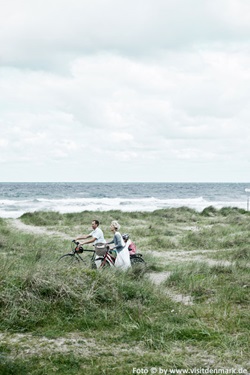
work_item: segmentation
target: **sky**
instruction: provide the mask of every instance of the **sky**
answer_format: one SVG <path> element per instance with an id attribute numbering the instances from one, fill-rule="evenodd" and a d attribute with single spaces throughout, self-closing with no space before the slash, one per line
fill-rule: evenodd
<path id="1" fill-rule="evenodd" d="M 35 0 L 0 0 L 0 182 L 24 181 L 143 182 L 249 182 L 250 152 L 250 0 Z"/>

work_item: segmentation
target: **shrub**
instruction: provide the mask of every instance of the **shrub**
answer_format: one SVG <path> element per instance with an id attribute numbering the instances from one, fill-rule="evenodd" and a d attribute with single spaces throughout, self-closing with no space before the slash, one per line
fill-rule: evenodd
<path id="1" fill-rule="evenodd" d="M 215 216 L 217 212 L 216 208 L 212 206 L 209 206 L 204 209 L 203 210 L 200 214 L 202 216 L 208 217 L 211 216 Z"/>

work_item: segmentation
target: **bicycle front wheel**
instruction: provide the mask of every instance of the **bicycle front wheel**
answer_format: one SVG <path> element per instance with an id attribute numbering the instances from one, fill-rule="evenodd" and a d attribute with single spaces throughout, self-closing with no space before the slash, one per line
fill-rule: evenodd
<path id="1" fill-rule="evenodd" d="M 80 261 L 76 255 L 74 254 L 69 253 L 67 254 L 66 254 L 60 257 L 58 260 L 59 263 L 64 265 L 67 266 L 72 266 L 77 265 L 81 262 Z"/>

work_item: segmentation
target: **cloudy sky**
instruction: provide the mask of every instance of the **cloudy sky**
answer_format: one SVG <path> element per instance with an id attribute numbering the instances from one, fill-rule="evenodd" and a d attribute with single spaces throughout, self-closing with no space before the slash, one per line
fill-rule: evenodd
<path id="1" fill-rule="evenodd" d="M 140 181 L 185 182 L 249 182 L 250 156 L 250 0 L 24 0 L 0 0 L 0 181 Z"/>

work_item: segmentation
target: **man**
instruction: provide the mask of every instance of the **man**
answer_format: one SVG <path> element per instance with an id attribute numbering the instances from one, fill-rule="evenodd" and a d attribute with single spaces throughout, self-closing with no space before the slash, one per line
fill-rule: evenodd
<path id="1" fill-rule="evenodd" d="M 92 223 L 92 227 L 93 231 L 87 235 L 83 235 L 76 238 L 76 241 L 85 240 L 81 243 L 83 244 L 86 244 L 93 243 L 93 245 L 97 244 L 98 243 L 106 243 L 103 232 L 99 227 L 99 221 L 97 220 L 93 220 Z"/>

